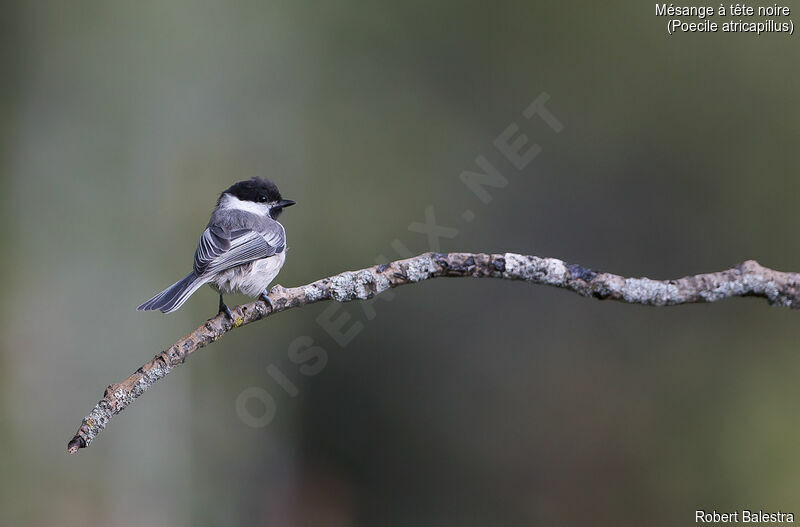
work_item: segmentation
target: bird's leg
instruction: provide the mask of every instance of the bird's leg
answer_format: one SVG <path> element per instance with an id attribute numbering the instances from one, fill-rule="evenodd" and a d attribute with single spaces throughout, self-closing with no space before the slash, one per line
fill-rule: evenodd
<path id="1" fill-rule="evenodd" d="M 234 319 L 233 315 L 229 307 L 224 303 L 223 298 L 223 296 L 220 292 L 219 299 L 219 309 L 218 313 L 224 313 L 230 320 Z"/>

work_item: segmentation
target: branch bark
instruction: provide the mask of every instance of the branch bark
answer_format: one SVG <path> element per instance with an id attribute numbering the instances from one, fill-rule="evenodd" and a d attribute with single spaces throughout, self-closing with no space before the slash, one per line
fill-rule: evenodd
<path id="1" fill-rule="evenodd" d="M 233 321 L 222 315 L 212 318 L 159 354 L 122 382 L 108 386 L 102 398 L 84 419 L 76 434 L 68 443 L 67 452 L 73 453 L 90 445 L 113 417 L 131 404 L 151 386 L 181 364 L 195 351 L 217 340 L 230 331 L 282 311 L 326 300 L 344 302 L 359 299 L 368 299 L 390 288 L 440 277 L 467 277 L 518 280 L 568 289 L 583 296 L 643 305 L 662 306 L 716 301 L 735 296 L 754 296 L 766 298 L 770 304 L 800 309 L 800 274 L 781 272 L 764 267 L 751 260 L 725 271 L 685 277 L 675 280 L 654 280 L 647 278 L 627 278 L 612 274 L 598 272 L 553 258 L 543 258 L 512 253 L 498 254 L 463 253 L 425 253 L 418 256 L 356 271 L 348 271 L 299 287 L 288 289 L 277 286 L 269 293 L 274 309 L 261 300 L 232 308 Z"/>

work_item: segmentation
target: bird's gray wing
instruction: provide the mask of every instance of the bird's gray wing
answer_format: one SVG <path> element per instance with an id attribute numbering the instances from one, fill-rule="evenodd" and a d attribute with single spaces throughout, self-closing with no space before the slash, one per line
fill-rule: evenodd
<path id="1" fill-rule="evenodd" d="M 258 231 L 249 229 L 228 230 L 216 225 L 212 225 L 204 231 L 197 248 L 194 259 L 194 273 L 199 276 L 208 276 L 231 268 L 274 255 L 283 251 L 285 247 L 285 234 L 281 225 L 275 221 Z"/>

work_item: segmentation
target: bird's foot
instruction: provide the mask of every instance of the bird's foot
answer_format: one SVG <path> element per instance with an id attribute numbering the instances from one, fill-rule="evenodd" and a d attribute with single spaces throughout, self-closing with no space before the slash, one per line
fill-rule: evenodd
<path id="1" fill-rule="evenodd" d="M 269 292 L 265 289 L 259 296 L 259 298 L 265 302 L 269 307 L 271 312 L 275 310 L 275 308 L 274 304 L 272 301 L 269 297 Z"/>
<path id="2" fill-rule="evenodd" d="M 234 320 L 234 317 L 232 312 L 228 306 L 224 305 L 220 311 L 220 313 L 224 313 L 229 320 Z"/>

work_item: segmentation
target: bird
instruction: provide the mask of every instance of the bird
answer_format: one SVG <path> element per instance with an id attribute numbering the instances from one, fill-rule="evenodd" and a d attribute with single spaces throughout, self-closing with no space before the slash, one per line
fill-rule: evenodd
<path id="1" fill-rule="evenodd" d="M 235 183 L 221 193 L 206 228 L 202 234 L 195 253 L 192 271 L 183 278 L 139 306 L 136 310 L 143 311 L 159 310 L 164 313 L 170 313 L 179 309 L 200 287 L 207 284 L 219 293 L 219 314 L 223 313 L 232 320 L 233 316 L 222 295 L 239 292 L 251 297 L 260 298 L 274 308 L 268 296 L 267 288 L 281 270 L 286 258 L 286 233 L 282 224 L 277 221 L 284 209 L 297 203 L 293 200 L 283 199 L 276 185 L 271 180 L 255 177 Z"/>

